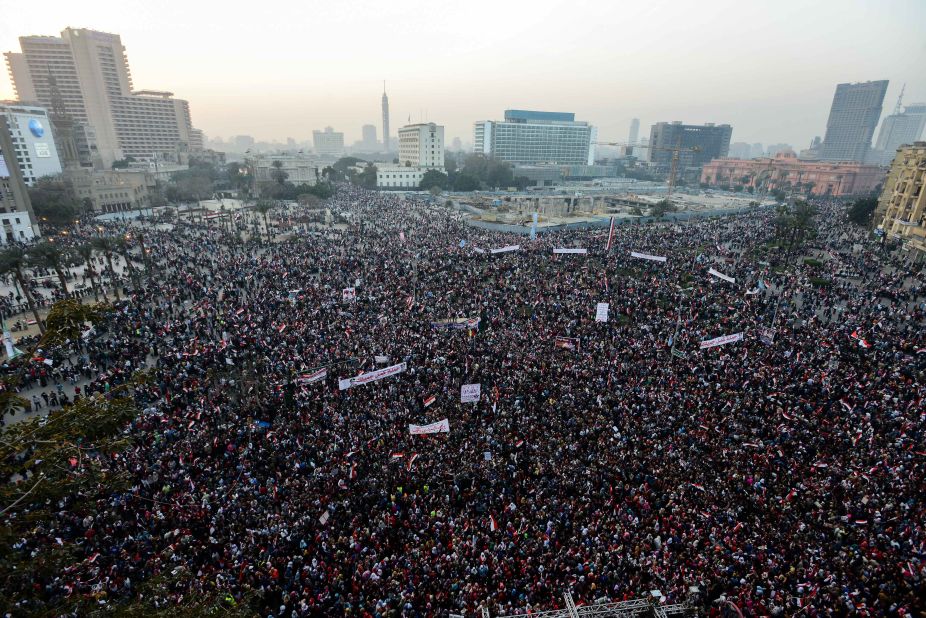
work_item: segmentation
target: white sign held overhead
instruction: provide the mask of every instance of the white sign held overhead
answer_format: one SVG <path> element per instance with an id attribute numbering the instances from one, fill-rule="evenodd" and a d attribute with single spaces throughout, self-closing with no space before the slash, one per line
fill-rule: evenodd
<path id="1" fill-rule="evenodd" d="M 478 402 L 481 396 L 481 384 L 465 384 L 461 386 L 461 392 L 460 399 L 461 403 L 473 403 Z"/>
<path id="2" fill-rule="evenodd" d="M 587 254 L 587 248 L 554 248 L 553 251 L 554 254 Z"/>
<path id="3" fill-rule="evenodd" d="M 361 385 L 376 381 L 402 373 L 406 370 L 406 363 L 402 363 L 384 368 L 379 370 L 368 372 L 352 378 L 339 379 L 339 390 L 346 390 L 354 386 Z"/>
<path id="4" fill-rule="evenodd" d="M 663 256 L 657 256 L 643 253 L 633 252 L 629 252 L 632 257 L 653 261 L 662 262 L 666 262 L 667 258 Z"/>
<path id="5" fill-rule="evenodd" d="M 424 425 L 409 424 L 409 433 L 412 435 L 424 435 L 440 433 L 449 433 L 449 419 L 444 419 L 437 422 Z"/>
<path id="6" fill-rule="evenodd" d="M 740 341 L 743 339 L 743 333 L 734 333 L 736 334 L 727 335 L 708 340 L 705 340 L 700 343 L 700 349 L 705 349 L 723 345 Z"/>
<path id="7" fill-rule="evenodd" d="M 355 287 L 349 287 L 342 290 L 342 301 L 349 302 L 353 302 L 356 298 L 356 294 Z"/>
<path id="8" fill-rule="evenodd" d="M 735 278 L 726 275 L 718 271 L 711 267 L 708 272 L 711 275 L 718 278 L 731 283 L 735 283 Z"/>
<path id="9" fill-rule="evenodd" d="M 493 254 L 504 253 L 508 252 L 517 251 L 520 249 L 520 245 L 509 245 L 496 249 L 492 249 L 491 252 Z"/>
<path id="10" fill-rule="evenodd" d="M 608 322 L 609 312 L 609 303 L 597 303 L 596 309 L 596 313 L 595 322 Z"/>

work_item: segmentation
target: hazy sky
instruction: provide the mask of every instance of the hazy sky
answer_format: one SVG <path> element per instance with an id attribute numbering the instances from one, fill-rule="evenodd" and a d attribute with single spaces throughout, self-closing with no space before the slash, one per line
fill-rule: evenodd
<path id="1" fill-rule="evenodd" d="M 600 140 L 625 141 L 631 117 L 639 117 L 644 135 L 656 121 L 717 122 L 733 125 L 733 141 L 785 142 L 804 148 L 814 135 L 822 135 L 836 82 L 890 79 L 884 114 L 891 112 L 902 84 L 907 82 L 906 102 L 926 101 L 926 0 L 642 0 L 421 1 L 301 0 L 200 2 L 196 0 L 36 0 L 0 0 L 0 51 L 19 50 L 18 35 L 59 33 L 66 25 L 119 33 L 126 48 L 136 88 L 169 90 L 190 101 L 194 124 L 211 136 L 252 135 L 259 139 L 311 139 L 311 131 L 329 125 L 345 132 L 347 143 L 359 139 L 361 125 L 371 123 L 381 132 L 380 96 L 385 78 L 390 99 L 392 132 L 410 119 L 444 123 L 448 144 L 454 135 L 471 141 L 474 120 L 501 118 L 506 107 L 570 112 L 598 126 Z M 12 97 L 12 88 L 5 70 L 0 73 L 0 99 Z"/>

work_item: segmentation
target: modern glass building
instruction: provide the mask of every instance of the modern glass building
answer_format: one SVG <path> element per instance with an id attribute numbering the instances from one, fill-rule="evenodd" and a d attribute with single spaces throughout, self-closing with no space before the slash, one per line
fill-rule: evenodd
<path id="1" fill-rule="evenodd" d="M 882 105 L 888 84 L 888 79 L 861 83 L 845 83 L 837 85 L 827 123 L 826 133 L 822 145 L 821 160 L 864 161 L 871 145 L 872 138 L 882 112 Z"/>
<path id="2" fill-rule="evenodd" d="M 563 165 L 592 165 L 594 161 L 597 130 L 586 122 L 576 121 L 574 113 L 550 112 L 523 110 L 506 110 L 504 121 L 479 121 L 474 124 L 474 152 L 519 165 L 549 163 Z"/>

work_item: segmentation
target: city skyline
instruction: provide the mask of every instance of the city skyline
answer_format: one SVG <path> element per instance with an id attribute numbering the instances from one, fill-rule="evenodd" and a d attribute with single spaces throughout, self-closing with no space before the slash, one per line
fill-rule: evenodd
<path id="1" fill-rule="evenodd" d="M 640 118 L 642 136 L 657 122 L 731 124 L 734 142 L 792 143 L 796 148 L 806 147 L 814 136 L 823 136 L 836 83 L 890 79 L 886 100 L 894 100 L 905 82 L 907 103 L 926 101 L 926 82 L 916 80 L 926 59 L 926 48 L 916 30 L 926 17 L 926 5 L 910 0 L 842 4 L 838 23 L 827 17 L 835 5 L 807 6 L 791 1 L 769 6 L 745 6 L 725 0 L 712 3 L 711 10 L 667 1 L 643 7 L 614 7 L 597 3 L 542 2 L 527 16 L 511 6 L 440 7 L 418 2 L 394 8 L 371 3 L 286 7 L 292 18 L 280 23 L 259 13 L 246 20 L 212 14 L 204 8 L 171 2 L 153 8 L 142 3 L 97 3 L 88 9 L 53 0 L 37 15 L 14 10 L 9 0 L 1 0 L 0 51 L 18 51 L 18 37 L 36 34 L 56 35 L 66 27 L 85 27 L 122 35 L 138 89 L 162 87 L 189 101 L 194 125 L 210 137 L 248 134 L 262 141 L 308 140 L 316 129 L 331 125 L 344 132 L 347 144 L 361 139 L 362 124 L 380 127 L 382 80 L 387 80 L 392 126 L 429 120 L 446 126 L 447 135 L 471 142 L 474 122 L 494 118 L 500 109 L 530 109 L 572 112 L 597 127 L 600 141 L 624 141 L 631 118 Z M 330 27 L 315 29 L 310 40 L 298 35 L 296 27 L 321 21 Z M 14 95 L 6 72 L 0 79 L 0 100 Z M 878 39 L 877 54 L 855 42 Z M 166 31 L 183 44 L 163 45 Z M 491 8 L 495 18 L 487 24 L 479 16 Z M 660 46 L 652 37 L 656 30 L 668 43 Z M 380 25 L 386 21 L 394 26 L 384 33 Z M 737 19 L 718 17 L 736 12 Z"/>

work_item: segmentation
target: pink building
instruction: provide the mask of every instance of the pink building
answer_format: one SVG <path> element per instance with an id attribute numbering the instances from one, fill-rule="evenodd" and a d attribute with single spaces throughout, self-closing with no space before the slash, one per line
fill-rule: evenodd
<path id="1" fill-rule="evenodd" d="M 782 190 L 815 195 L 830 195 L 836 197 L 871 194 L 883 180 L 887 170 L 876 165 L 867 165 L 856 162 L 837 162 L 807 161 L 798 159 L 793 152 L 781 152 L 775 158 L 741 159 L 714 159 L 702 168 L 701 183 L 728 189 L 740 186 L 747 190 L 751 187 L 758 192 Z"/>

